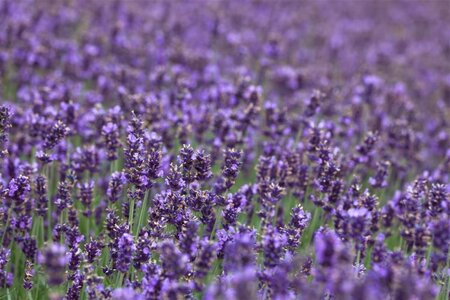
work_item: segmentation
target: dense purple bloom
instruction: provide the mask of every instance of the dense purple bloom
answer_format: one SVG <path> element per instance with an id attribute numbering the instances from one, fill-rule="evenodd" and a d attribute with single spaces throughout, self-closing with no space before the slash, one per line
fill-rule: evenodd
<path id="1" fill-rule="evenodd" d="M 69 6 L 55 1 L 0 1 L 0 176 L 0 298 L 131 299 L 432 299 L 447 299 L 449 287 L 450 143 L 448 112 L 450 101 L 450 36 L 447 3 L 435 1 L 406 4 L 402 1 L 314 2 L 285 1 L 281 6 L 268 1 L 187 1 L 174 4 L 163 1 L 97 1 L 73 0 Z"/>
<path id="2" fill-rule="evenodd" d="M 73 272 L 75 272 L 80 266 L 82 259 L 82 254 L 80 250 L 78 249 L 73 249 L 68 252 L 69 260 L 68 269 Z"/>

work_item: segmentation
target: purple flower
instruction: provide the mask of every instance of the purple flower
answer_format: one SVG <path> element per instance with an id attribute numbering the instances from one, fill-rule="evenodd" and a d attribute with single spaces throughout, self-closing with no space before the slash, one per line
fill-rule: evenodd
<path id="1" fill-rule="evenodd" d="M 27 260 L 26 263 L 25 267 L 25 271 L 23 283 L 23 287 L 27 290 L 31 290 L 33 286 L 33 281 L 34 271 L 33 266 L 31 262 Z"/>
<path id="2" fill-rule="evenodd" d="M 119 271 L 123 273 L 127 272 L 132 261 L 133 256 L 135 251 L 136 251 L 136 247 L 134 243 L 133 236 L 127 233 L 123 233 L 121 237 L 119 238 L 118 243 L 117 256 L 116 267 Z"/>
<path id="3" fill-rule="evenodd" d="M 324 267 L 333 267 L 338 263 L 343 260 L 345 261 L 347 256 L 346 249 L 343 243 L 339 238 L 333 231 L 322 230 L 317 232 L 314 240 L 314 244 L 316 256 L 317 263 Z"/>
<path id="4" fill-rule="evenodd" d="M 48 203 L 47 194 L 47 182 L 45 177 L 40 175 L 35 180 L 36 184 L 36 188 L 35 190 L 37 198 L 36 200 L 37 210 L 38 214 L 43 217 L 46 215 Z"/>
<path id="5" fill-rule="evenodd" d="M 222 241 L 225 245 L 218 244 L 223 248 L 224 256 L 224 270 L 229 273 L 245 268 L 252 266 L 256 263 L 256 251 L 257 246 L 256 237 L 256 232 L 244 227 L 240 227 L 236 233 L 230 232 L 228 237 Z"/>
<path id="6" fill-rule="evenodd" d="M 57 120 L 45 135 L 44 140 L 44 145 L 43 145 L 45 150 L 50 150 L 54 148 L 57 144 L 69 134 L 70 130 L 61 120 Z"/>
<path id="7" fill-rule="evenodd" d="M 74 276 L 73 282 L 71 287 L 68 290 L 66 295 L 66 299 L 69 300 L 75 300 L 80 298 L 80 296 L 84 283 L 85 276 L 77 272 Z"/>
<path id="8" fill-rule="evenodd" d="M 220 279 L 214 284 L 209 287 L 206 292 L 204 298 L 205 300 L 209 300 L 225 298 L 236 299 L 258 299 L 257 274 L 255 268 L 250 267 L 242 270 L 242 271 L 231 274 Z"/>
<path id="9" fill-rule="evenodd" d="M 267 229 L 262 238 L 262 245 L 264 256 L 264 265 L 268 267 L 272 267 L 276 266 L 281 258 L 285 251 L 285 248 L 287 244 L 287 236 L 271 225 L 268 225 Z"/>
<path id="10" fill-rule="evenodd" d="M 383 188 L 387 186 L 387 181 L 386 181 L 388 173 L 388 169 L 390 165 L 391 164 L 387 161 L 383 161 L 379 163 L 377 163 L 377 168 L 376 173 L 374 177 L 370 177 L 369 180 L 370 185 L 375 188 Z"/>
<path id="11" fill-rule="evenodd" d="M 305 229 L 309 224 L 311 217 L 310 213 L 304 211 L 301 205 L 299 205 L 292 209 L 291 218 L 290 222 L 287 228 L 286 227 L 286 232 L 288 240 L 288 247 L 290 251 L 294 252 L 297 247 L 299 246 L 302 235 Z"/>
<path id="12" fill-rule="evenodd" d="M 123 172 L 114 172 L 111 176 L 111 178 L 109 182 L 107 192 L 108 200 L 113 203 L 117 201 L 120 197 L 122 193 L 123 187 L 123 186 L 126 182 L 126 178 Z"/>
<path id="13" fill-rule="evenodd" d="M 172 242 L 168 240 L 169 241 L 162 242 L 159 248 L 159 252 L 160 252 L 163 271 L 164 276 L 170 279 L 177 279 L 186 275 L 190 271 L 191 267 L 189 261 L 188 256 L 180 252 L 178 248 Z"/>
<path id="14" fill-rule="evenodd" d="M 65 281 L 65 277 L 64 275 L 66 267 L 68 264 L 70 259 L 65 246 L 58 244 L 53 243 L 45 247 L 39 254 L 38 259 L 38 263 L 45 267 L 48 278 L 48 284 L 51 286 L 55 286 L 59 285 Z"/>
<path id="15" fill-rule="evenodd" d="M 85 250 L 87 255 L 86 255 L 88 263 L 93 263 L 97 257 L 99 257 L 104 246 L 103 242 L 100 240 L 95 240 L 91 238 L 91 241 L 85 244 Z"/>
<path id="16" fill-rule="evenodd" d="M 185 186 L 185 182 L 181 173 L 177 165 L 173 164 L 170 164 L 170 169 L 166 177 L 165 182 L 168 187 L 173 191 L 176 192 L 183 188 Z"/>
<path id="17" fill-rule="evenodd" d="M 197 150 L 194 156 L 194 167 L 196 171 L 196 179 L 202 181 L 209 179 L 212 175 L 211 170 L 211 162 L 210 155 L 206 154 L 204 150 Z"/>
<path id="18" fill-rule="evenodd" d="M 242 154 L 241 151 L 236 150 L 231 148 L 227 148 L 224 152 L 225 156 L 224 161 L 222 167 L 222 177 L 219 178 L 215 185 L 215 190 L 217 194 L 221 194 L 227 190 L 232 186 L 233 186 L 238 175 L 241 165 L 241 158 Z"/>
<path id="19" fill-rule="evenodd" d="M 115 289 L 112 293 L 112 299 L 115 300 L 143 300 L 145 299 L 144 295 L 138 293 L 133 290 L 133 288 L 129 287 L 125 287 L 123 288 L 119 288 Z"/>
<path id="20" fill-rule="evenodd" d="M 10 108 L 4 105 L 1 105 L 0 108 L 0 159 L 8 154 L 7 146 L 8 140 L 8 132 L 9 130 L 12 126 L 11 121 L 12 113 Z"/>
<path id="21" fill-rule="evenodd" d="M 111 122 L 109 122 L 102 127 L 102 134 L 107 152 L 107 156 L 109 161 L 113 161 L 117 159 L 117 150 L 120 144 L 119 139 L 119 130 L 117 125 Z"/>
<path id="22" fill-rule="evenodd" d="M 87 182 L 80 184 L 79 185 L 79 194 L 80 200 L 85 209 L 84 215 L 88 217 L 90 216 L 91 212 L 91 207 L 93 195 L 94 185 L 94 181 L 89 181 L 91 182 Z"/>

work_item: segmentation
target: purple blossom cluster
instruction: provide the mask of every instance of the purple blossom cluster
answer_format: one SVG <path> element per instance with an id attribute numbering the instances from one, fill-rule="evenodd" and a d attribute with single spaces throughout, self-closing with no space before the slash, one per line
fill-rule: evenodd
<path id="1" fill-rule="evenodd" d="M 0 297 L 8 299 L 278 299 L 449 299 L 450 293 L 450 75 L 450 7 L 444 2 L 388 1 L 120 1 L 0 1 L 0 103 Z"/>

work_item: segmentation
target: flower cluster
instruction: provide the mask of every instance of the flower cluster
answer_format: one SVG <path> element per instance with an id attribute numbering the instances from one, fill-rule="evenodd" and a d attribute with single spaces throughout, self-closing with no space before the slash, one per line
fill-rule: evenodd
<path id="1" fill-rule="evenodd" d="M 450 291 L 450 39 L 448 5 L 442 1 L 404 2 L 282 1 L 186 1 L 17 1 L 0 1 L 0 201 L 0 298 L 10 299 L 356 299 L 448 299 Z"/>

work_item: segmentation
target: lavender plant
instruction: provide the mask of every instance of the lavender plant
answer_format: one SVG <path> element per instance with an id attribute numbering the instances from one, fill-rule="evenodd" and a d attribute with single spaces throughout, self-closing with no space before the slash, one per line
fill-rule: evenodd
<path id="1" fill-rule="evenodd" d="M 450 9 L 445 1 L 280 1 L 21 1 L 0 0 L 0 205 L 0 295 L 1 299 L 249 299 L 450 299 L 450 42 Z"/>

